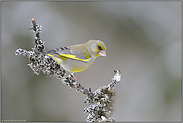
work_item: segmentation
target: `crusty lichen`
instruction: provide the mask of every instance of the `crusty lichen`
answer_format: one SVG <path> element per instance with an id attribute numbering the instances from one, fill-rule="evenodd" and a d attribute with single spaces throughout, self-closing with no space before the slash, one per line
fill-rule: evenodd
<path id="1" fill-rule="evenodd" d="M 92 93 L 91 88 L 87 89 L 82 86 L 81 84 L 76 81 L 72 75 L 72 74 L 67 73 L 61 66 L 50 57 L 44 54 L 45 42 L 42 41 L 40 37 L 41 29 L 42 26 L 38 25 L 34 19 L 32 17 L 31 22 L 31 23 L 33 27 L 28 30 L 30 30 L 34 32 L 34 44 L 35 44 L 34 48 L 30 51 L 25 50 L 20 48 L 16 50 L 15 55 L 20 55 L 27 56 L 29 60 L 29 62 L 28 66 L 32 69 L 34 73 L 38 75 L 41 71 L 45 74 L 55 77 L 61 81 L 63 83 L 73 89 L 73 88 L 87 96 L 85 103 L 89 103 L 89 107 L 84 109 L 84 113 L 88 114 L 86 121 L 89 122 L 111 122 L 115 121 L 115 120 L 111 118 L 111 116 L 113 109 L 113 105 L 115 93 L 114 88 L 117 83 L 121 80 L 121 75 L 119 70 L 115 70 L 114 73 L 115 73 L 111 83 L 110 82 L 107 86 L 103 86 L 99 88 L 93 92 Z"/>
<path id="2" fill-rule="evenodd" d="M 84 109 L 84 113 L 87 113 L 88 115 L 86 121 L 89 122 L 114 122 L 115 120 L 111 118 L 112 113 L 113 109 L 114 98 L 115 94 L 114 87 L 121 79 L 121 75 L 119 70 L 114 70 L 115 74 L 113 78 L 112 77 L 112 82 L 107 85 L 108 86 L 103 86 L 99 88 L 93 92 L 93 98 L 90 98 L 88 97 L 85 102 L 88 103 L 89 103 L 89 107 Z"/>

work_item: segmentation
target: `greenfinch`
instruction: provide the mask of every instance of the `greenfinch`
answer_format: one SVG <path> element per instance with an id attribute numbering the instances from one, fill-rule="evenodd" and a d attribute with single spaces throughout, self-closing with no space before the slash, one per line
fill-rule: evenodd
<path id="1" fill-rule="evenodd" d="M 54 60 L 59 64 L 67 71 L 71 73 L 73 75 L 74 79 L 76 79 L 74 75 L 73 74 L 77 72 L 80 72 L 85 70 L 90 66 L 91 66 L 94 61 L 97 57 L 104 56 L 106 56 L 106 47 L 104 43 L 102 41 L 98 40 L 90 40 L 83 44 L 79 44 L 66 47 L 61 47 L 45 52 L 47 56 L 51 57 Z"/>

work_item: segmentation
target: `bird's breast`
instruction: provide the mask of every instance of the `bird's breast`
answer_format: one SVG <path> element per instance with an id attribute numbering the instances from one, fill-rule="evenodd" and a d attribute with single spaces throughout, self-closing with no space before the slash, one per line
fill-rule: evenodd
<path id="1" fill-rule="evenodd" d="M 84 61 L 70 59 L 64 60 L 61 62 L 61 66 L 67 71 L 71 72 L 72 73 L 80 72 L 85 70 L 90 66 L 92 66 L 90 65 L 94 62 L 95 58 L 91 57 L 92 58 L 89 58 L 87 62 L 82 62 Z"/>

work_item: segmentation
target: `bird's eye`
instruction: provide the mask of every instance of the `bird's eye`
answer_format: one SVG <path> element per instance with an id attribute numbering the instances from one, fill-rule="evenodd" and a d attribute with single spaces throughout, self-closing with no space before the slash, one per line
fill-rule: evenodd
<path id="1" fill-rule="evenodd" d="M 102 47 L 100 46 L 97 47 L 99 48 L 97 49 L 102 50 Z"/>

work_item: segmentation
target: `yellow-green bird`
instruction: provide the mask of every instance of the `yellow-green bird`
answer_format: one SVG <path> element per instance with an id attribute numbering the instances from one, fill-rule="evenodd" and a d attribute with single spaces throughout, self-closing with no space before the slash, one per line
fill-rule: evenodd
<path id="1" fill-rule="evenodd" d="M 75 80 L 76 80 L 75 76 L 73 75 L 74 73 L 83 71 L 87 69 L 94 61 L 97 57 L 102 56 L 106 56 L 106 47 L 104 43 L 102 41 L 98 40 L 90 40 L 83 44 L 79 44 L 66 47 L 62 47 L 51 50 L 47 52 L 46 51 L 46 55 L 50 56 L 50 57 L 63 67 L 64 69 L 72 74 Z"/>

